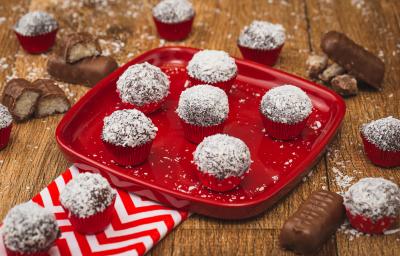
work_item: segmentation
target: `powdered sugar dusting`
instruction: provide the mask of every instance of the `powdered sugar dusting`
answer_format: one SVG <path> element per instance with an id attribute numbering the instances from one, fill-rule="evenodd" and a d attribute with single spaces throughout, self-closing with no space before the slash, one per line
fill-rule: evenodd
<path id="1" fill-rule="evenodd" d="M 223 51 L 213 50 L 203 50 L 196 53 L 190 61 L 187 67 L 188 74 L 192 77 L 202 81 L 206 83 L 224 82 L 229 80 L 235 76 L 237 72 L 237 67 L 234 59 L 227 53 Z"/>
<path id="2" fill-rule="evenodd" d="M 194 161 L 200 171 L 211 174 L 220 179 L 224 179 L 233 176 L 240 177 L 247 171 L 251 163 L 250 152 L 246 144 L 240 139 L 224 134 L 217 134 L 205 138 L 197 147 L 194 153 Z"/>
<path id="3" fill-rule="evenodd" d="M 2 129 L 8 127 L 12 122 L 12 116 L 9 111 L 7 107 L 1 104 L 0 105 L 0 129 Z"/>
<path id="4" fill-rule="evenodd" d="M 60 196 L 60 203 L 74 215 L 81 218 L 85 218 L 104 211 L 109 206 L 110 206 L 116 195 L 116 191 L 112 189 L 108 181 L 99 174 L 87 173 L 81 173 L 70 181 L 65 187 Z"/>
<path id="5" fill-rule="evenodd" d="M 120 110 L 114 111 L 111 115 L 104 118 L 104 125 L 102 133 L 102 137 L 103 141 L 110 143 L 117 146 L 130 147 L 134 147 L 142 145 L 146 143 L 155 138 L 158 129 L 148 117 L 147 117 L 141 112 L 135 109 L 128 109 L 126 110 Z"/>
<path id="6" fill-rule="evenodd" d="M 400 151 L 400 120 L 390 116 L 385 118 L 379 119 L 363 125 L 361 128 L 361 131 L 366 140 L 367 140 L 379 148 L 386 151 Z"/>
<path id="7" fill-rule="evenodd" d="M 146 62 L 145 63 L 137 64 L 130 66 L 119 78 L 117 82 L 117 90 L 123 102 L 133 104 L 139 106 L 150 103 L 159 101 L 166 97 L 169 94 L 170 82 L 166 74 L 163 73 L 160 68 L 159 68 Z"/>
<path id="8" fill-rule="evenodd" d="M 33 11 L 35 12 L 30 12 L 24 15 L 16 24 L 14 28 L 16 32 L 25 36 L 32 36 L 44 34 L 51 32 L 58 28 L 58 24 L 56 20 L 49 14 L 44 12 L 38 11 Z"/>
<path id="9" fill-rule="evenodd" d="M 311 114 L 312 110 L 312 103 L 310 99 L 304 91 L 297 87 L 292 85 L 283 85 L 278 87 L 277 87 L 270 90 L 263 96 L 260 107 L 261 113 L 263 114 L 275 122 L 283 123 L 292 124 L 298 123 L 306 118 Z"/>
<path id="10" fill-rule="evenodd" d="M 160 21 L 166 23 L 177 23 L 185 21 L 191 19 L 195 13 L 192 5 L 189 1 L 185 0 L 163 0 L 154 7 L 152 11 L 155 18 Z"/>
<path id="11" fill-rule="evenodd" d="M 59 236 L 59 229 L 55 218 L 53 214 L 47 210 L 32 202 L 28 202 L 16 206 L 9 211 L 4 220 L 3 225 L 3 237 L 6 248 L 22 253 L 33 253 L 47 250 Z"/>
<path id="12" fill-rule="evenodd" d="M 388 180 L 381 178 L 363 178 L 349 188 L 349 189 L 344 195 L 344 204 L 349 211 L 353 214 L 357 214 L 374 219 L 375 220 L 385 216 L 398 216 L 400 209 L 400 191 L 398 186 L 394 183 Z"/>
<path id="13" fill-rule="evenodd" d="M 242 46 L 254 49 L 258 49 L 265 50 L 275 49 L 283 45 L 286 39 L 285 30 L 282 25 L 278 24 L 274 24 L 269 22 L 255 20 L 248 26 L 247 26 L 242 30 L 238 40 L 238 43 Z"/>
<path id="14" fill-rule="evenodd" d="M 227 95 L 222 89 L 208 85 L 198 85 L 187 89 L 181 93 L 179 100 L 177 111 L 179 117 L 188 123 L 203 126 L 208 126 L 220 124 L 227 118 L 229 110 L 229 104 Z"/>

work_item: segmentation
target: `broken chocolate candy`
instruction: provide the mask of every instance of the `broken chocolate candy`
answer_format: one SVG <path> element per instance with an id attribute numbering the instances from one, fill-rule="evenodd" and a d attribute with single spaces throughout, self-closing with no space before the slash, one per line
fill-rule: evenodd
<path id="1" fill-rule="evenodd" d="M 59 56 L 54 55 L 49 58 L 47 65 L 47 69 L 49 74 L 55 78 L 62 81 L 75 84 L 83 84 L 89 86 L 93 86 L 111 73 L 118 68 L 118 64 L 116 62 L 113 58 L 104 56 L 99 56 L 91 58 L 86 58 L 73 64 L 66 63 L 64 59 Z"/>
<path id="2" fill-rule="evenodd" d="M 347 70 L 347 71 L 358 79 L 361 80 L 375 88 L 379 89 L 384 78 L 385 67 L 383 61 L 378 57 L 350 39 L 345 34 L 335 31 L 330 31 L 324 35 L 321 41 L 321 49 L 334 61 Z"/>
<path id="3" fill-rule="evenodd" d="M 328 63 L 328 59 L 326 55 L 317 55 L 313 54 L 309 56 L 306 62 L 307 73 L 309 77 L 314 78 L 318 78 L 318 75 L 326 68 Z"/>
<path id="4" fill-rule="evenodd" d="M 32 83 L 24 79 L 11 79 L 6 85 L 3 93 L 2 100 L 3 105 L 7 106 L 10 112 L 14 117 L 15 121 L 24 121 L 31 117 L 34 112 L 39 98 L 41 94 L 40 90 L 34 87 Z"/>
<path id="5" fill-rule="evenodd" d="M 342 75 L 341 75 L 334 77 L 331 81 L 331 86 L 334 91 L 343 96 L 352 96 L 357 95 L 358 92 L 357 81 L 353 76 L 346 74 Z"/>
<path id="6" fill-rule="evenodd" d="M 331 191 L 320 190 L 312 193 L 310 196 L 300 207 L 284 224 L 279 237 L 280 244 L 283 248 L 303 254 L 310 254 L 314 253 L 332 236 L 343 221 L 345 216 L 345 210 L 343 204 L 343 197 Z"/>
<path id="7" fill-rule="evenodd" d="M 38 101 L 38 103 L 34 114 L 38 117 L 43 117 L 58 113 L 63 113 L 67 111 L 70 107 L 70 103 L 64 92 L 53 80 L 49 79 L 38 79 L 32 84 L 41 91 L 41 95 Z"/>
<path id="8" fill-rule="evenodd" d="M 97 39 L 88 33 L 84 32 L 79 33 L 73 33 L 68 35 L 64 37 L 61 43 L 59 50 L 60 51 L 59 55 L 63 57 L 67 63 L 74 63 L 85 58 L 97 56 L 101 54 L 101 49 Z"/>
<path id="9" fill-rule="evenodd" d="M 330 82 L 330 80 L 334 77 L 342 74 L 345 73 L 345 69 L 343 68 L 339 65 L 335 63 L 333 63 L 320 74 L 319 77 L 322 81 L 326 82 Z"/>

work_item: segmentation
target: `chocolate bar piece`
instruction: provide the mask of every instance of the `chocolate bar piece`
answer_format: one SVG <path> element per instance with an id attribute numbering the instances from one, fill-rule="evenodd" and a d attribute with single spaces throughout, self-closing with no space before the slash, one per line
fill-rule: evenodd
<path id="1" fill-rule="evenodd" d="M 357 44 L 342 33 L 335 31 L 330 31 L 323 36 L 321 42 L 321 49 L 334 61 L 347 70 L 347 71 L 358 79 L 363 81 L 373 87 L 379 89 L 384 78 L 385 67 L 383 61 L 378 57 L 372 53 L 366 50 L 361 46 Z"/>
<path id="2" fill-rule="evenodd" d="M 92 57 L 100 55 L 102 51 L 98 42 L 98 40 L 88 33 L 84 32 L 79 33 L 73 33 L 68 35 L 64 37 L 61 43 L 59 50 L 60 51 L 59 55 L 63 57 L 67 63 L 74 63 L 78 61 L 88 57 Z"/>
<path id="3" fill-rule="evenodd" d="M 9 110 L 14 117 L 15 120 L 19 122 L 24 121 L 31 117 L 34 112 L 39 98 L 41 94 L 40 90 L 36 88 L 28 81 L 24 79 L 11 79 L 6 85 L 3 93 L 2 100 L 3 105 L 7 106 Z"/>
<path id="4" fill-rule="evenodd" d="M 58 113 L 63 113 L 67 111 L 70 107 L 70 103 L 64 92 L 53 80 L 49 79 L 39 79 L 35 81 L 34 80 L 33 85 L 41 91 L 41 95 L 38 102 L 35 112 L 35 117 L 43 117 Z"/>
<path id="5" fill-rule="evenodd" d="M 110 57 L 100 56 L 90 58 L 86 58 L 77 62 L 73 64 L 66 63 L 66 62 L 63 58 L 59 56 L 54 55 L 49 58 L 47 65 L 47 69 L 49 74 L 55 78 L 62 81 L 75 84 L 83 84 L 89 86 L 93 86 L 116 69 L 118 68 L 118 65 L 114 59 Z"/>
<path id="6" fill-rule="evenodd" d="M 345 73 L 345 69 L 343 68 L 339 65 L 335 63 L 333 63 L 320 74 L 319 77 L 321 80 L 328 83 L 334 77 L 342 74 Z"/>
<path id="7" fill-rule="evenodd" d="M 326 67 L 328 63 L 328 59 L 326 55 L 317 55 L 313 54 L 309 56 L 306 62 L 307 72 L 309 77 L 314 78 L 318 78 L 318 76 Z"/>
<path id="8" fill-rule="evenodd" d="M 296 253 L 307 254 L 315 253 L 321 247 L 324 242 L 330 238 L 343 221 L 345 216 L 345 210 L 343 204 L 343 198 L 339 195 L 333 192 L 321 190 L 312 193 L 310 196 L 290 218 L 284 224 L 280 234 L 280 245 L 286 249 L 295 251 Z"/>
<path id="9" fill-rule="evenodd" d="M 341 75 L 334 77 L 331 81 L 331 86 L 333 90 L 344 97 L 357 95 L 358 92 L 357 81 L 353 76 L 346 74 L 342 75 Z"/>

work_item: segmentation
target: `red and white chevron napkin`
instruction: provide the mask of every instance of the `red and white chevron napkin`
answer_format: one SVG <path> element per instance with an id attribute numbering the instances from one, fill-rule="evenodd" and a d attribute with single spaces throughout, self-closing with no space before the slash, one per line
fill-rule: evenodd
<path id="1" fill-rule="evenodd" d="M 49 255 L 70 255 L 74 256 L 85 255 L 143 255 L 178 225 L 188 217 L 188 212 L 175 210 L 146 199 L 131 193 L 118 189 L 115 205 L 116 211 L 116 215 L 109 226 L 101 233 L 94 235 L 82 235 L 74 231 L 67 216 L 59 202 L 59 193 L 64 187 L 66 183 L 80 172 L 76 167 L 72 166 L 31 200 L 42 206 L 54 213 L 61 231 L 61 237 L 57 242 L 57 244 L 50 249 Z M 3 240 L 0 238 L 0 255 L 6 255 Z"/>

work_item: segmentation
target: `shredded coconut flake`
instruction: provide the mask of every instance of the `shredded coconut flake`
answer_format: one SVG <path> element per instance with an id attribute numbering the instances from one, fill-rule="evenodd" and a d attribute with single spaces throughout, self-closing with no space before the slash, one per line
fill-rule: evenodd
<path id="1" fill-rule="evenodd" d="M 223 51 L 211 50 L 203 50 L 196 53 L 190 61 L 187 67 L 188 74 L 192 77 L 207 83 L 225 82 L 233 78 L 237 73 L 237 67 L 234 59 L 228 55 L 229 54 Z"/>
<path id="2" fill-rule="evenodd" d="M 304 91 L 297 87 L 292 85 L 284 85 L 277 87 L 270 90 L 263 96 L 260 107 L 261 113 L 270 119 L 275 122 L 290 124 L 294 124 L 302 121 L 309 116 L 312 111 L 312 103 L 310 99 Z"/>
<path id="3" fill-rule="evenodd" d="M 227 118 L 229 110 L 229 104 L 227 95 L 222 89 L 208 85 L 199 85 L 187 89 L 181 93 L 177 110 L 179 117 L 188 123 L 203 126 L 210 126 L 220 124 Z"/>
<path id="4" fill-rule="evenodd" d="M 185 21 L 191 19 L 195 13 L 192 5 L 190 1 L 184 0 L 163 0 L 154 7 L 152 12 L 154 17 L 158 20 L 165 23 L 177 23 Z"/>
<path id="5" fill-rule="evenodd" d="M 211 174 L 220 179 L 224 179 L 233 176 L 240 177 L 247 171 L 251 163 L 250 152 L 246 144 L 240 139 L 230 136 L 222 134 L 217 134 L 205 138 L 197 147 L 194 153 L 194 161 L 201 172 Z"/>
<path id="6" fill-rule="evenodd" d="M 351 213 L 371 218 L 374 220 L 387 216 L 396 216 L 399 214 L 400 206 L 400 191 L 398 186 L 394 183 L 388 180 L 381 178 L 363 178 L 349 188 L 349 189 L 344 196 L 344 204 Z"/>
<path id="7" fill-rule="evenodd" d="M 256 21 L 251 22 L 250 26 L 246 26 L 242 31 L 239 37 L 239 45 L 250 48 L 255 49 L 268 50 L 275 49 L 279 47 L 284 44 L 286 38 L 285 34 L 285 30 L 282 25 L 278 24 L 274 24 L 264 21 Z"/>
<path id="8" fill-rule="evenodd" d="M 110 206 L 116 195 L 115 189 L 112 189 L 108 181 L 99 174 L 86 173 L 82 173 L 71 180 L 60 194 L 60 203 L 74 215 L 80 218 L 85 218 L 104 211 L 108 207 Z"/>
<path id="9" fill-rule="evenodd" d="M 137 64 L 130 66 L 119 78 L 117 82 L 117 90 L 123 102 L 133 104 L 138 106 L 142 106 L 146 104 L 156 102 L 161 100 L 169 94 L 170 82 L 166 74 L 161 71 L 161 69 L 146 62 L 145 63 Z"/>
<path id="10" fill-rule="evenodd" d="M 400 151 L 400 120 L 390 116 L 385 118 L 379 119 L 363 125 L 361 128 L 361 131 L 365 139 L 379 148 L 386 151 Z"/>
<path id="11" fill-rule="evenodd" d="M 12 122 L 12 116 L 9 111 L 7 107 L 1 104 L 0 105 L 0 129 L 2 129 L 8 127 Z"/>
<path id="12" fill-rule="evenodd" d="M 13 251 L 30 254 L 31 253 L 41 252 L 47 250 L 59 236 L 59 229 L 55 218 L 53 214 L 47 210 L 32 202 L 28 202 L 16 206 L 9 211 L 4 220 L 3 231 L 3 238 L 6 247 Z"/>
<path id="13" fill-rule="evenodd" d="M 53 31 L 58 28 L 58 24 L 56 20 L 48 13 L 39 11 L 30 12 L 21 17 L 14 27 L 15 31 L 20 34 L 26 36 L 34 36 L 48 33 Z"/>
<path id="14" fill-rule="evenodd" d="M 158 130 L 151 120 L 147 117 L 141 112 L 135 109 L 129 109 L 127 110 L 120 110 L 114 111 L 111 115 L 104 118 L 104 125 L 102 133 L 102 139 L 107 142 L 117 146 L 130 147 L 134 147 L 142 145 L 154 139 Z"/>

